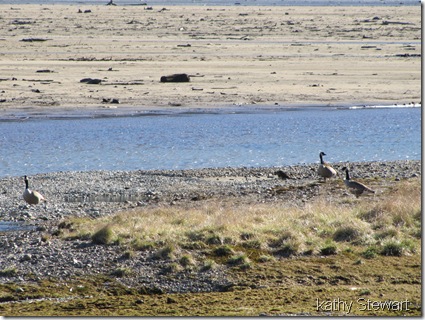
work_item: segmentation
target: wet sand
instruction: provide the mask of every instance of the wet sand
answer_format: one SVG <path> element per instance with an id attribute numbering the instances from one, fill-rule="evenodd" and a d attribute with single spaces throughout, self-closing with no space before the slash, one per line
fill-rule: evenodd
<path id="1" fill-rule="evenodd" d="M 280 107 L 293 106 L 419 103 L 421 99 L 421 11 L 420 5 L 413 7 L 187 7 L 30 5 L 0 5 L 0 27 L 4 31 L 0 37 L 0 115 L 66 112 L 78 110 L 109 110 L 122 112 L 149 110 L 254 106 Z M 190 83 L 160 83 L 161 76 L 183 72 L 190 76 Z M 79 82 L 85 78 L 100 79 L 99 85 Z"/>

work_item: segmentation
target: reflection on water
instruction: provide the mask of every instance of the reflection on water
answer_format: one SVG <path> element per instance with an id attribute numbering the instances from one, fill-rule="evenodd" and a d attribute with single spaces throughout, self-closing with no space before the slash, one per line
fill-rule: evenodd
<path id="1" fill-rule="evenodd" d="M 26 223 L 21 223 L 4 221 L 0 221 L 0 233 L 3 232 L 22 231 L 27 231 L 35 229 L 35 226 L 24 224 Z"/>
<path id="2" fill-rule="evenodd" d="M 9 121 L 0 122 L 0 176 L 19 176 L 62 171 L 184 169 L 218 167 L 257 167 L 280 166 L 308 163 L 318 163 L 319 151 L 326 151 L 328 162 L 403 160 L 419 160 L 421 156 L 421 108 L 329 110 L 311 108 L 290 111 L 238 113 L 180 114 L 88 119 L 80 119 Z"/>
<path id="3" fill-rule="evenodd" d="M 135 202 L 144 200 L 146 197 L 145 195 L 129 194 L 105 194 L 97 195 L 99 194 L 94 195 L 66 195 L 64 198 L 65 202 L 78 203 L 102 202 L 124 202 L 128 201 Z"/>

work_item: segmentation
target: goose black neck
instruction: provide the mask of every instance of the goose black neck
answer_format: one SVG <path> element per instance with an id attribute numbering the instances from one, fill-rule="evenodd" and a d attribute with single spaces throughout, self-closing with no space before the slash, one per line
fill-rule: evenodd
<path id="1" fill-rule="evenodd" d="M 321 152 L 319 155 L 320 156 L 320 160 L 321 164 L 325 163 L 323 161 L 323 157 Z"/>
<path id="2" fill-rule="evenodd" d="M 28 188 L 28 180 L 26 176 L 24 177 L 26 188 L 27 190 Z"/>
<path id="3" fill-rule="evenodd" d="M 346 180 L 350 180 L 349 174 L 349 170 L 348 169 L 344 170 L 346 171 Z"/>

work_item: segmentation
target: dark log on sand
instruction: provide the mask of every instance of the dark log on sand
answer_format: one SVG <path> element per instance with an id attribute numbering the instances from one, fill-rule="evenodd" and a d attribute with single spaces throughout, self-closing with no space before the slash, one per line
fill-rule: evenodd
<path id="1" fill-rule="evenodd" d="M 166 76 L 162 76 L 160 79 L 161 82 L 188 82 L 190 81 L 190 77 L 186 74 L 185 73 L 181 74 L 174 74 Z"/>

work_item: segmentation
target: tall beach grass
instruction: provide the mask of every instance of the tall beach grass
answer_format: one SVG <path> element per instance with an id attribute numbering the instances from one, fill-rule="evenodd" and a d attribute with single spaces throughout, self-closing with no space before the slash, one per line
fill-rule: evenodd
<path id="1" fill-rule="evenodd" d="M 205 202 L 195 207 L 171 206 L 152 208 L 139 208 L 96 219 L 80 218 L 71 218 L 64 224 L 73 227 L 63 233 L 64 237 L 92 239 L 95 243 L 119 245 L 129 250 L 149 250 L 155 252 L 155 257 L 161 259 L 183 259 L 187 262 L 191 259 L 186 253 L 191 250 L 210 250 L 211 255 L 223 262 L 226 255 L 227 262 L 232 257 L 247 255 L 257 261 L 267 261 L 266 257 L 281 257 L 336 254 L 345 250 L 352 250 L 369 253 L 368 258 L 376 254 L 393 255 L 416 254 L 420 249 L 421 227 L 421 179 L 410 179 L 399 183 L 378 196 L 355 199 L 350 197 L 343 197 L 334 203 L 322 198 L 308 202 L 301 206 L 278 202 L 266 204 L 262 203 L 251 205 L 244 204 L 218 203 Z"/>

